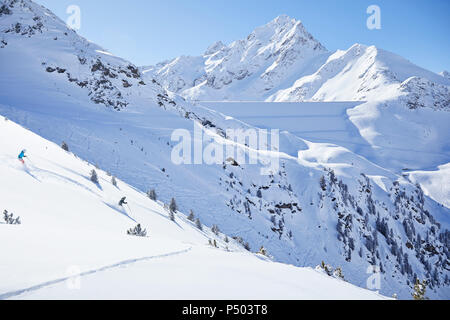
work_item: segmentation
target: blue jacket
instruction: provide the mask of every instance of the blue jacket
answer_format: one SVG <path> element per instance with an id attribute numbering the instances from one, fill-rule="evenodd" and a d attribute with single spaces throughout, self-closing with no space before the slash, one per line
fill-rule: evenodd
<path id="1" fill-rule="evenodd" d="M 25 156 L 25 152 L 23 151 L 19 154 L 18 158 L 21 159 L 23 159 Z"/>

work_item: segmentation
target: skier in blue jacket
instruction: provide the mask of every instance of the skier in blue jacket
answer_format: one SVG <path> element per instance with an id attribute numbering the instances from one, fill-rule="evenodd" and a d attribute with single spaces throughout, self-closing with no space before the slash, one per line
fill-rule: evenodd
<path id="1" fill-rule="evenodd" d="M 26 151 L 25 149 L 23 150 L 22 150 L 18 157 L 19 161 L 20 161 L 24 164 L 25 164 L 24 159 L 24 158 L 28 157 L 25 155 Z"/>

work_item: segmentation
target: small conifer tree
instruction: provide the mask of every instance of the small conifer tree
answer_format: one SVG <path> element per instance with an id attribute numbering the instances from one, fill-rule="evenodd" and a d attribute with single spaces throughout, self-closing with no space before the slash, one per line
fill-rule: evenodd
<path id="1" fill-rule="evenodd" d="M 327 189 L 326 181 L 324 176 L 323 175 L 320 179 L 320 186 L 322 190 L 322 191 L 326 191 Z"/>
<path id="2" fill-rule="evenodd" d="M 157 199 L 156 191 L 153 189 L 152 189 L 148 191 L 147 194 L 150 199 L 154 201 L 158 200 Z"/>
<path id="3" fill-rule="evenodd" d="M 213 225 L 211 229 L 211 230 L 214 234 L 218 236 L 220 231 L 219 227 L 217 225 Z"/>
<path id="4" fill-rule="evenodd" d="M 343 280 L 345 280 L 342 270 L 342 268 L 341 267 L 337 267 L 334 272 L 334 276 Z"/>
<path id="5" fill-rule="evenodd" d="M 196 223 L 196 227 L 200 230 L 203 230 L 203 227 L 201 222 L 199 218 L 197 218 L 195 222 Z"/>
<path id="6" fill-rule="evenodd" d="M 412 294 L 413 299 L 416 300 L 426 300 L 427 298 L 425 297 L 427 284 L 426 280 L 423 280 L 421 283 L 419 279 L 417 279 L 415 284 L 414 287 L 414 291 Z"/>
<path id="7" fill-rule="evenodd" d="M 129 235 L 142 237 L 146 237 L 147 233 L 146 229 L 142 229 L 140 224 L 137 225 L 137 226 L 128 230 L 127 233 Z"/>
<path id="8" fill-rule="evenodd" d="M 15 225 L 19 225 L 21 224 L 20 217 L 15 218 L 13 217 L 13 213 L 9 214 L 7 210 L 4 210 L 3 215 L 4 213 L 4 220 L 6 224 Z"/>
<path id="9" fill-rule="evenodd" d="M 256 196 L 259 198 L 262 198 L 262 191 L 259 189 L 257 192 Z"/>
<path id="10" fill-rule="evenodd" d="M 96 169 L 93 169 L 90 174 L 90 180 L 94 183 L 98 184 L 99 183 L 98 178 L 98 176 L 95 170 Z"/>
<path id="11" fill-rule="evenodd" d="M 261 246 L 259 253 L 260 254 L 266 256 L 267 256 L 267 250 L 263 247 L 265 246 Z"/>
<path id="12" fill-rule="evenodd" d="M 191 210 L 190 209 L 190 213 L 188 217 L 188 220 L 194 222 L 195 218 L 194 212 Z"/>
<path id="13" fill-rule="evenodd" d="M 61 147 L 62 149 L 68 152 L 69 152 L 69 148 L 68 144 L 64 141 L 63 140 Z"/>
<path id="14" fill-rule="evenodd" d="M 174 213 L 174 212 L 178 211 L 178 208 L 176 202 L 174 198 L 172 198 L 170 203 L 169 208 L 170 212 Z"/>

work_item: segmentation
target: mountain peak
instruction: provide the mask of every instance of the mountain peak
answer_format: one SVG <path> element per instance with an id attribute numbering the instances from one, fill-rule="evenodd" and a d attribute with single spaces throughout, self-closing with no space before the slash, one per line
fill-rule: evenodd
<path id="1" fill-rule="evenodd" d="M 205 55 L 209 55 L 214 53 L 220 50 L 226 46 L 221 42 L 223 41 L 218 41 L 212 44 L 212 45 L 208 47 L 205 53 Z"/>
<path id="2" fill-rule="evenodd" d="M 308 47 L 321 51 L 326 51 L 325 47 L 308 32 L 300 20 L 292 18 L 287 15 L 280 15 L 265 25 L 258 27 L 248 36 L 247 41 L 251 41 L 253 40 L 263 45 L 272 44 L 281 52 L 283 47 L 288 49 L 300 50 L 304 50 Z"/>
<path id="3" fill-rule="evenodd" d="M 291 17 L 285 14 L 282 14 L 278 16 L 273 20 L 270 22 L 275 23 L 282 25 L 283 24 L 301 22 L 295 19 L 296 18 L 291 18 Z"/>
<path id="4" fill-rule="evenodd" d="M 253 32 L 254 33 L 273 32 L 275 32 L 275 34 L 280 33 L 284 31 L 289 30 L 295 27 L 301 27 L 301 29 L 304 29 L 302 22 L 300 21 L 283 14 L 278 16 L 264 25 L 261 26 L 256 28 Z"/>

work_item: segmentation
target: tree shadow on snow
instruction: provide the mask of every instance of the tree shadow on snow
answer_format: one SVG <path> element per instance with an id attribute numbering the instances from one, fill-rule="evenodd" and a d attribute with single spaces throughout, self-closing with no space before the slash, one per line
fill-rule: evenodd
<path id="1" fill-rule="evenodd" d="M 138 223 L 135 219 L 128 215 L 128 213 L 126 213 L 123 209 L 123 211 L 118 208 L 115 206 L 110 204 L 103 201 L 104 204 L 108 207 L 121 214 L 122 215 L 123 215 L 131 220 L 136 223 Z"/>

